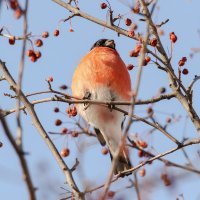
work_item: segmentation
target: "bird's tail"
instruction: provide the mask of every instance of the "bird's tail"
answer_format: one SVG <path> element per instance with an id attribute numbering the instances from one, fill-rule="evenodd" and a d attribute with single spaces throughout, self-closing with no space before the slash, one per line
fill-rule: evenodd
<path id="1" fill-rule="evenodd" d="M 119 155 L 118 159 L 114 172 L 115 175 L 119 174 L 124 171 L 127 170 L 131 169 L 132 167 L 132 165 L 128 156 L 125 150 L 123 150 Z M 132 173 L 130 172 L 131 173 L 126 173 L 126 176 L 130 175 Z M 111 161 L 113 157 L 111 153 L 110 152 L 111 159 Z"/>

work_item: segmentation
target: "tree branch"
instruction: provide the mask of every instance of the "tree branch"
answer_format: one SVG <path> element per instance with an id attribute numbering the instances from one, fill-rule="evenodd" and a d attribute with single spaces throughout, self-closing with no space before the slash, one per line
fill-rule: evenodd
<path id="1" fill-rule="evenodd" d="M 77 198 L 83 200 L 85 199 L 83 193 L 80 192 L 75 182 L 71 172 L 69 168 L 64 161 L 57 150 L 55 146 L 48 135 L 40 122 L 38 117 L 34 109 L 32 104 L 27 99 L 22 91 L 20 91 L 20 96 L 18 97 L 25 106 L 29 113 L 31 117 L 33 125 L 34 125 L 49 148 L 57 162 L 59 166 L 63 172 L 66 178 L 67 182 L 71 188 L 73 192 Z M 16 93 L 17 90 L 17 85 L 12 77 L 9 72 L 5 65 L 5 63 L 0 60 L 0 68 L 2 71 L 6 79 L 12 88 Z"/>

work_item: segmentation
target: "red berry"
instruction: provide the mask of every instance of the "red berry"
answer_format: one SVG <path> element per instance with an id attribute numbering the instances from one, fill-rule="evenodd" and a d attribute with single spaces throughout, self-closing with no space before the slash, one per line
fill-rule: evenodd
<path id="1" fill-rule="evenodd" d="M 142 45 L 141 44 L 137 44 L 135 47 L 135 49 L 134 49 L 136 53 L 139 53 L 142 48 Z"/>
<path id="2" fill-rule="evenodd" d="M 169 116 L 166 120 L 167 123 L 171 123 L 171 118 Z"/>
<path id="3" fill-rule="evenodd" d="M 41 56 L 42 55 L 40 51 L 35 51 L 36 58 L 39 59 Z"/>
<path id="4" fill-rule="evenodd" d="M 17 0 L 10 0 L 10 7 L 14 10 L 16 10 L 19 5 Z"/>
<path id="5" fill-rule="evenodd" d="M 125 22 L 126 26 L 130 26 L 132 24 L 132 20 L 128 18 L 124 20 L 126 21 Z"/>
<path id="6" fill-rule="evenodd" d="M 103 155 L 109 154 L 107 153 L 109 152 L 108 148 L 104 147 L 104 149 L 103 147 L 101 151 Z"/>
<path id="7" fill-rule="evenodd" d="M 57 28 L 54 32 L 54 36 L 57 37 L 59 34 L 60 33 L 58 29 Z"/>
<path id="8" fill-rule="evenodd" d="M 57 107 L 55 107 L 54 110 L 54 112 L 58 113 L 59 112 L 59 108 Z"/>
<path id="9" fill-rule="evenodd" d="M 78 132 L 74 131 L 71 133 L 72 138 L 73 137 L 78 137 Z"/>
<path id="10" fill-rule="evenodd" d="M 135 67 L 131 64 L 129 64 L 126 66 L 128 70 L 131 70 Z"/>
<path id="11" fill-rule="evenodd" d="M 60 126 L 62 123 L 63 122 L 59 119 L 58 118 L 55 122 L 56 127 L 57 126 Z"/>
<path id="12" fill-rule="evenodd" d="M 132 24 L 131 26 L 133 30 L 137 30 L 138 27 L 137 24 L 133 23 Z"/>
<path id="13" fill-rule="evenodd" d="M 101 3 L 100 7 L 102 8 L 100 9 L 106 9 L 107 8 L 107 4 L 105 3 Z"/>
<path id="14" fill-rule="evenodd" d="M 146 175 L 146 170 L 143 168 L 139 170 L 139 174 L 142 178 L 143 177 Z"/>
<path id="15" fill-rule="evenodd" d="M 147 148 L 148 146 L 148 144 L 144 141 L 140 140 L 139 139 L 138 144 L 141 148 Z"/>
<path id="16" fill-rule="evenodd" d="M 172 32 L 168 35 L 170 35 L 170 39 L 172 43 L 175 43 L 177 41 L 177 37 L 174 32 Z"/>
<path id="17" fill-rule="evenodd" d="M 41 47 L 43 45 L 43 41 L 41 39 L 37 39 L 36 41 L 35 39 L 35 44 L 37 47 Z"/>
<path id="18" fill-rule="evenodd" d="M 138 157 L 143 157 L 144 156 L 144 152 L 142 150 L 138 150 Z"/>
<path id="19" fill-rule="evenodd" d="M 188 69 L 184 68 L 182 72 L 185 76 L 186 75 L 189 73 Z"/>
<path id="20" fill-rule="evenodd" d="M 181 61 L 182 60 L 184 62 L 188 61 L 187 60 L 187 58 L 186 57 L 182 57 Z"/>
<path id="21" fill-rule="evenodd" d="M 15 11 L 14 15 L 16 19 L 18 19 L 23 15 L 23 11 L 19 8 L 18 7 Z"/>
<path id="22" fill-rule="evenodd" d="M 68 148 L 64 148 L 60 151 L 62 152 L 60 153 L 62 157 L 65 157 L 69 156 L 70 152 L 70 149 Z"/>
<path id="23" fill-rule="evenodd" d="M 148 55 L 147 57 L 146 55 L 145 60 L 147 63 L 150 62 L 151 59 Z"/>
<path id="24" fill-rule="evenodd" d="M 68 130 L 67 128 L 62 128 L 61 131 L 62 134 L 67 134 Z"/>
<path id="25" fill-rule="evenodd" d="M 36 58 L 35 52 L 31 57 L 30 55 L 30 59 L 32 62 L 36 62 L 37 60 L 37 56 Z"/>
<path id="26" fill-rule="evenodd" d="M 42 33 L 42 37 L 45 38 L 49 37 L 49 32 L 46 31 Z"/>
<path id="27" fill-rule="evenodd" d="M 130 37 L 134 37 L 135 36 L 135 32 L 133 31 L 128 31 L 128 36 Z"/>
<path id="28" fill-rule="evenodd" d="M 10 45 L 14 45 L 15 43 L 15 36 L 10 36 L 9 39 L 9 43 Z"/>
<path id="29" fill-rule="evenodd" d="M 51 75 L 48 79 L 48 82 L 53 82 L 53 77 Z"/>
<path id="30" fill-rule="evenodd" d="M 107 196 L 111 198 L 113 198 L 115 196 L 115 192 L 113 191 L 108 191 Z"/>
<path id="31" fill-rule="evenodd" d="M 33 56 L 35 54 L 33 50 L 31 49 L 30 49 L 26 51 L 26 55 L 29 57 Z"/>
<path id="32" fill-rule="evenodd" d="M 152 107 L 148 107 L 147 110 L 147 112 L 149 115 L 153 115 L 153 111 Z"/>
<path id="33" fill-rule="evenodd" d="M 70 27 L 69 32 L 74 32 L 74 30 L 75 29 L 71 28 Z"/>
<path id="34" fill-rule="evenodd" d="M 186 63 L 182 60 L 180 60 L 178 63 L 179 66 L 182 66 Z"/>
<path id="35" fill-rule="evenodd" d="M 135 50 L 133 50 L 129 52 L 129 56 L 132 57 L 138 57 L 139 53 L 140 52 L 136 52 Z"/>
<path id="36" fill-rule="evenodd" d="M 154 47 L 157 45 L 157 40 L 158 39 L 154 38 L 150 40 L 150 45 Z"/>
<path id="37" fill-rule="evenodd" d="M 138 14 L 140 11 L 140 10 L 139 6 L 136 6 L 132 9 L 134 13 Z"/>

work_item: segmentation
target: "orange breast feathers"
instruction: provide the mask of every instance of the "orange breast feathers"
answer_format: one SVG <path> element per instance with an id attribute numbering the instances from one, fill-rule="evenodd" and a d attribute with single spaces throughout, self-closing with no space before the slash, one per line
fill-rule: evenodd
<path id="1" fill-rule="evenodd" d="M 124 63 L 118 53 L 114 50 L 110 48 L 104 47 L 96 47 L 89 52 L 80 62 L 75 71 L 72 82 L 72 92 L 73 96 L 77 97 L 82 99 L 84 96 L 86 91 L 93 91 L 98 88 L 103 86 L 110 88 L 110 90 L 119 95 L 119 99 L 126 100 L 130 100 L 131 84 L 130 77 L 126 67 Z"/>

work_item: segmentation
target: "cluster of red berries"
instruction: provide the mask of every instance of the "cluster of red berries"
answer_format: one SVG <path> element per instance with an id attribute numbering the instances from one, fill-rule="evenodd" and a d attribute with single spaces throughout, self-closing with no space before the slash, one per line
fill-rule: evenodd
<path id="1" fill-rule="evenodd" d="M 187 58 L 186 57 L 182 57 L 181 60 L 180 59 L 178 63 L 179 67 L 180 67 L 184 66 L 186 61 L 187 61 Z M 188 69 L 186 68 L 185 67 L 182 71 L 183 74 L 186 75 L 189 73 Z"/>
<path id="2" fill-rule="evenodd" d="M 40 51 L 35 51 L 32 49 L 28 49 L 30 50 L 27 50 L 26 54 L 30 59 L 32 62 L 36 62 L 39 58 L 41 58 L 42 55 Z"/>
<path id="3" fill-rule="evenodd" d="M 69 107 L 66 111 L 69 117 L 75 117 L 77 114 L 77 110 L 75 106 L 71 106 L 73 107 Z"/>
<path id="4" fill-rule="evenodd" d="M 24 13 L 20 5 L 19 4 L 18 0 L 11 0 L 9 1 L 10 7 L 13 11 L 14 9 L 14 15 L 16 19 L 19 19 L 23 14 Z"/>

